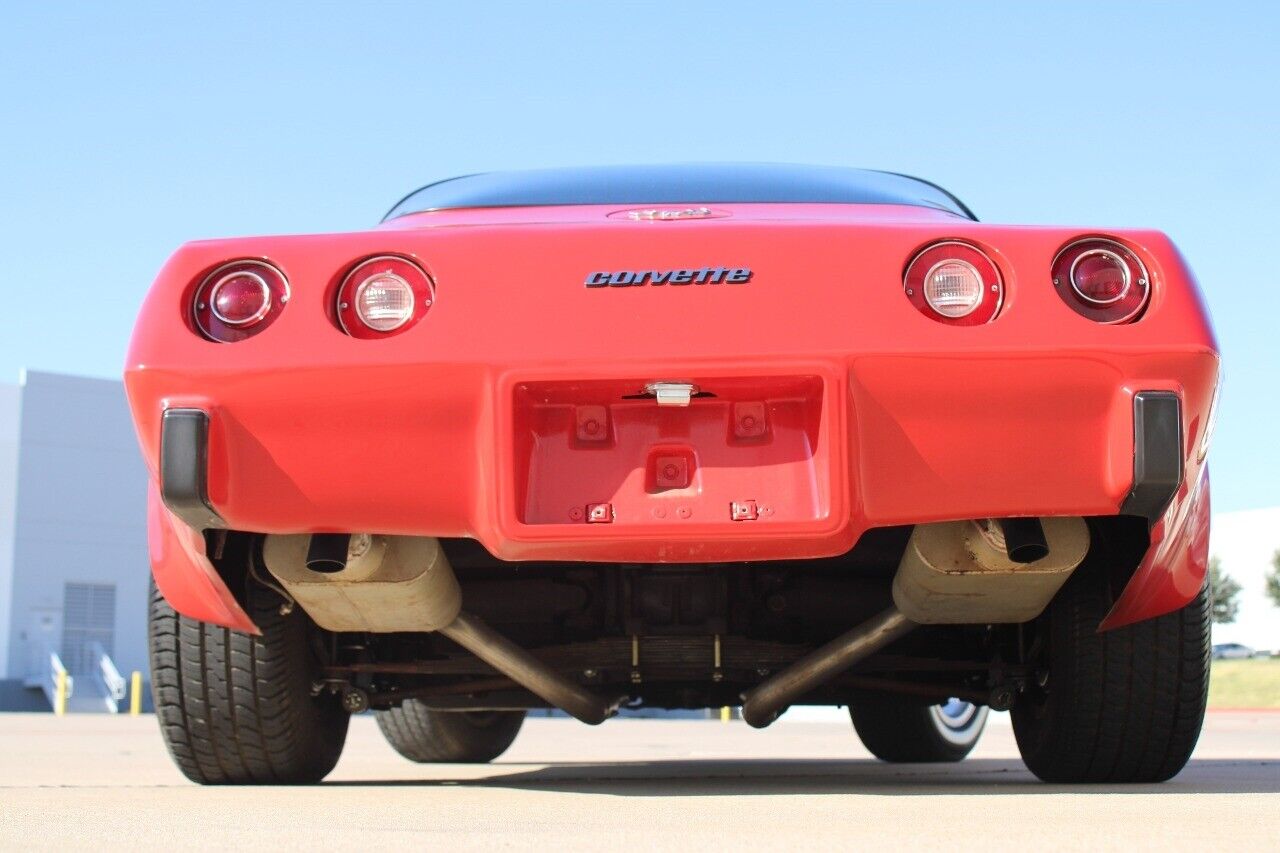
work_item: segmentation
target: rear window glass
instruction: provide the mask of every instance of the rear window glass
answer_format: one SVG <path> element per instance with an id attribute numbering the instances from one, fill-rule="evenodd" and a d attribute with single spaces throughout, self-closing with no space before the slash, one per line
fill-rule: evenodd
<path id="1" fill-rule="evenodd" d="M 447 209 L 521 206 L 768 203 L 896 204 L 934 208 L 969 218 L 975 218 L 965 205 L 942 188 L 923 180 L 898 174 L 861 169 L 777 164 L 694 164 L 653 166 L 607 166 L 484 173 L 449 179 L 426 186 L 408 195 L 385 216 L 383 221 L 412 213 Z"/>

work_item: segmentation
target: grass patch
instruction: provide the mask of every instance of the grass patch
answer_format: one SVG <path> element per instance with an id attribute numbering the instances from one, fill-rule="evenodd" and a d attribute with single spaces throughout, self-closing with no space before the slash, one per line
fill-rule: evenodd
<path id="1" fill-rule="evenodd" d="M 1212 662 L 1208 705 L 1212 708 L 1280 708 L 1280 659 L 1247 659 L 1243 660 L 1220 660 Z"/>

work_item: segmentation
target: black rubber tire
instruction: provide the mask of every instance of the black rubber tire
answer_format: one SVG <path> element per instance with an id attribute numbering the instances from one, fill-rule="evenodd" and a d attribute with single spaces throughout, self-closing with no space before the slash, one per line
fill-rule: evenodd
<path id="1" fill-rule="evenodd" d="M 961 742 L 948 738 L 942 731 L 931 706 L 921 705 L 918 701 L 884 698 L 849 706 L 849 713 L 856 731 L 864 746 L 879 760 L 890 763 L 958 762 L 967 756 L 975 746 L 985 724 L 985 708 L 974 730 Z"/>
<path id="2" fill-rule="evenodd" d="M 1044 689 L 1023 694 L 1011 711 L 1014 732 L 1024 763 L 1040 780 L 1064 783 L 1155 783 L 1170 779 L 1186 765 L 1198 739 L 1207 703 L 1210 653 L 1210 602 L 1207 587 L 1184 609 L 1153 619 L 1099 634 L 1097 627 L 1113 604 L 1106 573 L 1077 571 L 1054 599 L 1045 615 L 1049 677 Z"/>
<path id="3" fill-rule="evenodd" d="M 376 715 L 379 728 L 389 744 L 405 758 L 418 763 L 484 763 L 495 759 L 509 748 L 522 726 L 526 714 L 522 711 L 443 711 L 427 708 L 419 700 L 407 699 L 399 707 L 378 711 Z"/>
<path id="4" fill-rule="evenodd" d="M 186 777 L 199 784 L 308 784 L 320 781 L 333 769 L 341 754 L 350 720 L 337 697 L 327 692 L 313 698 L 310 690 L 319 667 L 308 643 L 313 624 L 299 607 L 286 617 L 279 613 L 280 596 L 256 583 L 249 584 L 247 613 L 262 630 L 261 636 L 248 635 L 178 615 L 152 584 L 149 613 L 149 644 L 153 699 L 162 734 L 173 760 Z"/>

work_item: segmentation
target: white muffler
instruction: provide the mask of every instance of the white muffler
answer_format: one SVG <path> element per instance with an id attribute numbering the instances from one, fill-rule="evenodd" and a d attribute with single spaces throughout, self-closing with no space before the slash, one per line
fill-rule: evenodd
<path id="1" fill-rule="evenodd" d="M 915 526 L 891 587 L 895 606 L 910 620 L 918 624 L 1002 624 L 1028 622 L 1040 614 L 1088 552 L 1090 541 L 1087 525 L 1080 517 L 1057 518 L 947 522 Z M 1027 522 L 1033 522 L 1042 534 L 1026 531 Z M 1030 545 L 1025 539 L 1039 539 Z"/>

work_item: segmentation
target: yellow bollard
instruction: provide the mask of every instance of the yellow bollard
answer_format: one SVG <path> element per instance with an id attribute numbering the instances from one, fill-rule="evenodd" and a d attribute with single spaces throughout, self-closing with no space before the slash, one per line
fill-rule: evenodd
<path id="1" fill-rule="evenodd" d="M 141 691 L 142 683 L 142 679 L 140 671 L 133 671 L 131 677 L 130 708 L 129 712 L 131 716 L 137 716 L 141 713 L 142 700 Z"/>
<path id="2" fill-rule="evenodd" d="M 63 716 L 66 711 L 68 688 L 68 677 L 65 670 L 58 670 L 56 677 L 56 682 L 54 712 L 56 716 Z"/>
<path id="3" fill-rule="evenodd" d="M 723 706 L 720 710 L 720 719 L 723 724 L 731 721 L 731 708 L 728 706 Z"/>

